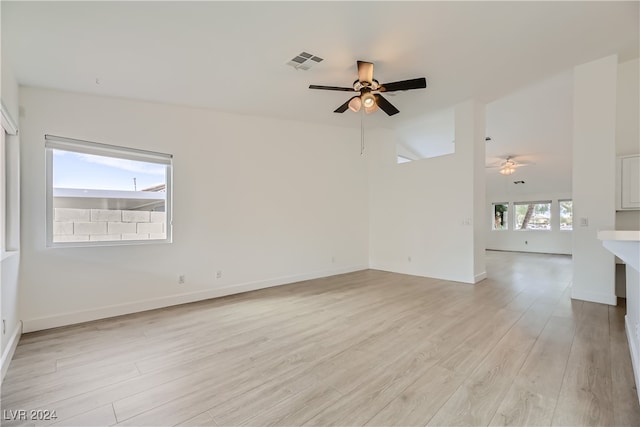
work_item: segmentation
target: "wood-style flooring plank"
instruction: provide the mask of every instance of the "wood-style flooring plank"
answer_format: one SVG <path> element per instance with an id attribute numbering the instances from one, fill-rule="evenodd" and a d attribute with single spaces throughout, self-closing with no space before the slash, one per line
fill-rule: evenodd
<path id="1" fill-rule="evenodd" d="M 600 304 L 585 302 L 580 311 L 576 330 L 555 411 L 551 425 L 560 426 L 574 425 L 587 426 L 614 425 L 613 408 L 610 346 L 609 335 L 608 306 Z"/>
<path id="2" fill-rule="evenodd" d="M 624 328 L 626 310 L 623 301 L 617 307 L 609 306 L 611 364 L 613 412 L 614 418 L 614 425 L 619 426 L 638 426 L 640 419 L 640 406 L 638 403 L 638 396 L 629 348 Z"/>
<path id="3" fill-rule="evenodd" d="M 495 426 L 507 426 L 550 425 L 567 363 L 574 333 L 574 325 L 571 320 L 564 317 L 553 316 L 547 323 L 544 329 L 528 355 L 526 360 L 489 425 Z"/>

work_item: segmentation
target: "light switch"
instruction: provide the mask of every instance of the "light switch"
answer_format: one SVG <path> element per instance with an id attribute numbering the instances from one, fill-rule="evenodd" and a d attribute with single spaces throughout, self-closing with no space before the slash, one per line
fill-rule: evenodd
<path id="1" fill-rule="evenodd" d="M 587 227 L 589 224 L 588 218 L 586 218 L 582 217 L 581 219 L 580 217 L 580 226 L 585 227 Z"/>

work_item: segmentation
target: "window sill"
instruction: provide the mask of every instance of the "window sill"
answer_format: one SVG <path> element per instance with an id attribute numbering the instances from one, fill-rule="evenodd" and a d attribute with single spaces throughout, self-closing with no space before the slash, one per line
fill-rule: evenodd
<path id="1" fill-rule="evenodd" d="M 103 241 L 89 241 L 67 242 L 53 242 L 47 243 L 46 248 L 49 249 L 74 248 L 103 247 L 107 247 L 140 246 L 162 244 L 172 244 L 172 239 L 168 239 L 160 239 L 138 240 L 125 240 Z"/>

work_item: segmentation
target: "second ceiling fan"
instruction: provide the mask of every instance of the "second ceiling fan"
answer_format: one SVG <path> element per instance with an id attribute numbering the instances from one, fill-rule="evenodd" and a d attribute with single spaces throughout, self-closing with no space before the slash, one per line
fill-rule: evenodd
<path id="1" fill-rule="evenodd" d="M 400 111 L 379 93 L 386 92 L 401 91 L 426 88 L 426 78 L 417 78 L 413 79 L 381 84 L 373 78 L 373 63 L 362 61 L 357 61 L 358 74 L 358 78 L 353 84 L 353 88 L 330 86 L 310 85 L 309 88 L 314 89 L 353 92 L 360 92 L 360 94 L 352 97 L 333 112 L 338 113 L 343 113 L 348 109 L 357 112 L 364 108 L 365 112 L 370 113 L 375 111 L 379 108 L 383 110 L 387 115 L 392 116 Z"/>

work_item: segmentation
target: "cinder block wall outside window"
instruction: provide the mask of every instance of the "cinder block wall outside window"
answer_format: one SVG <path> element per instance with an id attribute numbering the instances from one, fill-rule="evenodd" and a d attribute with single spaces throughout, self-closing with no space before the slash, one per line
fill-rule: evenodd
<path id="1" fill-rule="evenodd" d="M 53 242 L 107 241 L 122 240 L 135 240 L 166 239 L 166 212 L 119 210 L 89 209 L 62 208 L 54 208 Z"/>

